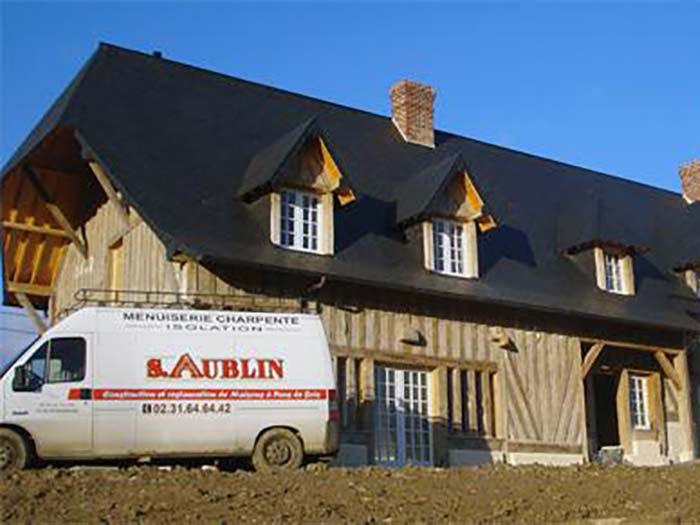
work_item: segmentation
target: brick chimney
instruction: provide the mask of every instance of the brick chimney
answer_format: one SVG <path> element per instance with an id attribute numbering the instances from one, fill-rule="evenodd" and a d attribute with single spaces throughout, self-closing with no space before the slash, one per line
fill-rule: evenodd
<path id="1" fill-rule="evenodd" d="M 686 200 L 691 203 L 700 202 L 700 160 L 695 159 L 695 160 L 681 166 L 679 170 L 683 195 Z"/>
<path id="2" fill-rule="evenodd" d="M 434 114 L 433 104 L 435 96 L 435 90 L 430 86 L 407 80 L 403 80 L 398 82 L 391 87 L 392 120 L 404 139 L 408 142 L 434 148 L 434 130 L 433 126 Z"/>

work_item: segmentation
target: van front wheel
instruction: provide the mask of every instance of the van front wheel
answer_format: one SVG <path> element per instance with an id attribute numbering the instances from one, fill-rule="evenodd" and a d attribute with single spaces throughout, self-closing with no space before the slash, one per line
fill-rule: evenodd
<path id="1" fill-rule="evenodd" d="M 12 430 L 4 428 L 0 428 L 0 473 L 4 473 L 22 469 L 26 467 L 28 460 L 28 452 L 26 443 L 22 436 Z"/>
<path id="2" fill-rule="evenodd" d="M 258 440 L 254 448 L 252 459 L 253 467 L 259 472 L 267 472 L 289 470 L 294 470 L 300 467 L 304 458 L 304 453 L 302 444 L 297 435 L 287 429 L 281 428 L 274 428 L 264 432 Z"/>

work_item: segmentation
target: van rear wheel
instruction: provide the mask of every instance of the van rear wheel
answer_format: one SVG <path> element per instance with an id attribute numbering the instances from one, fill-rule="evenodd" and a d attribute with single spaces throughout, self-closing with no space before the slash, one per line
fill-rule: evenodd
<path id="1" fill-rule="evenodd" d="M 21 435 L 14 431 L 6 428 L 0 428 L 0 474 L 23 469 L 27 466 L 29 456 L 26 442 Z"/>
<path id="2" fill-rule="evenodd" d="M 254 468 L 259 472 L 267 472 L 293 470 L 298 469 L 302 464 L 304 457 L 303 446 L 298 436 L 288 429 L 280 428 L 274 428 L 264 432 L 257 441 L 253 452 L 252 461 Z"/>

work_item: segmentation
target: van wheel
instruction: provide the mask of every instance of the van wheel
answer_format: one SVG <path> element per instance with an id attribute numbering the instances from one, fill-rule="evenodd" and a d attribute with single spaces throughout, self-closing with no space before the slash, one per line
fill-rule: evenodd
<path id="1" fill-rule="evenodd" d="M 304 458 L 304 453 L 302 444 L 297 435 L 287 429 L 281 428 L 274 428 L 264 432 L 258 440 L 253 451 L 252 462 L 255 469 L 259 472 L 268 472 L 288 470 L 293 470 L 300 467 Z"/>
<path id="2" fill-rule="evenodd" d="M 28 460 L 28 451 L 26 443 L 22 436 L 12 430 L 4 428 L 0 428 L 0 474 L 23 469 L 27 466 Z"/>

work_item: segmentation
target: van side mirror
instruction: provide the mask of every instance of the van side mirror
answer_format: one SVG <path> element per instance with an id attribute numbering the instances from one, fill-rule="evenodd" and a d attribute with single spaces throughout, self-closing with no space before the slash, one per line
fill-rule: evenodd
<path id="1" fill-rule="evenodd" d="M 37 390 L 42 386 L 36 381 L 31 381 L 31 375 L 25 365 L 22 365 L 15 368 L 15 370 L 12 385 L 14 391 L 23 391 L 25 392 Z"/>

